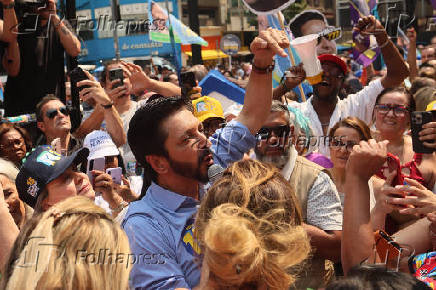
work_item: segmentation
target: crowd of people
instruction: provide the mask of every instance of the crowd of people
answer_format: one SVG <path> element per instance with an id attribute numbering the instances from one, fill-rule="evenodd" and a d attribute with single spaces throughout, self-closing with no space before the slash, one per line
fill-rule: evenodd
<path id="1" fill-rule="evenodd" d="M 363 34 L 374 34 L 386 67 L 380 71 L 358 65 L 349 54 L 337 54 L 335 42 L 322 34 L 328 23 L 320 12 L 308 9 L 292 19 L 290 27 L 295 37 L 318 33 L 317 57 L 322 67 L 322 80 L 310 86 L 305 81 L 305 65 L 292 66 L 277 87 L 271 86 L 275 55 L 285 57 L 290 42 L 285 32 L 270 28 L 260 32 L 250 45 L 253 60 L 229 70 L 222 66 L 216 67 L 228 80 L 245 89 L 244 104 L 229 104 L 202 94 L 200 87 L 194 87 L 189 97 L 179 84 L 179 74 L 167 67 L 149 69 L 123 61 L 108 61 L 98 78 L 85 71 L 88 79 L 78 82 L 83 119 L 77 127 L 72 129 L 71 111 L 58 95 L 59 80 L 50 78 L 58 69 L 45 70 L 62 48 L 70 55 L 78 55 L 77 39 L 64 22 L 58 19 L 42 26 L 52 34 L 59 47 L 50 53 L 44 63 L 32 64 L 30 59 L 39 57 L 40 49 L 30 52 L 29 35 L 23 39 L 12 33 L 3 33 L 2 41 L 10 43 L 4 56 L 9 74 L 5 99 L 6 116 L 27 112 L 20 95 L 35 96 L 30 105 L 36 116 L 35 127 L 4 121 L 0 126 L 0 289 L 376 289 L 430 289 L 436 286 L 436 166 L 436 39 L 424 47 L 417 47 L 414 28 L 407 30 L 409 43 L 393 42 L 379 21 L 371 16 L 361 18 L 354 29 Z M 13 1 L 2 0 L 4 12 L 3 28 L 10 28 L 14 22 Z M 35 67 L 44 70 L 37 90 L 25 82 Z M 183 68 L 194 74 L 197 85 L 209 72 L 204 65 Z M 52 1 L 46 10 L 38 11 L 42 16 L 57 13 Z M 109 73 L 121 68 L 124 78 L 112 80 Z M 415 111 L 431 118 L 420 127 Z M 308 99 L 302 102 L 301 90 Z M 304 83 L 304 90 L 295 89 Z"/>

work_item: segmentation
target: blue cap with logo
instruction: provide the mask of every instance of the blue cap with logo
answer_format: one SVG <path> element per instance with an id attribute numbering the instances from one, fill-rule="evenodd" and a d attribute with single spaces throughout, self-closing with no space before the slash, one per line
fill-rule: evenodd
<path id="1" fill-rule="evenodd" d="M 38 146 L 26 157 L 16 179 L 16 185 L 20 199 L 27 203 L 30 207 L 34 208 L 39 195 L 43 190 L 47 184 L 57 178 L 67 170 L 72 164 L 79 164 L 88 158 L 89 150 L 86 148 L 81 148 L 69 156 L 63 156 L 56 152 L 49 146 Z"/>

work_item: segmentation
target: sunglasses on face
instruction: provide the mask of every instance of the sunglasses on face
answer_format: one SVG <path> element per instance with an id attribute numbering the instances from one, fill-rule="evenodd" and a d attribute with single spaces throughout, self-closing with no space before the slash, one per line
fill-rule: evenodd
<path id="1" fill-rule="evenodd" d="M 282 126 L 270 127 L 263 127 L 258 131 L 257 135 L 256 135 L 258 139 L 268 139 L 271 135 L 273 132 L 275 136 L 280 137 L 284 137 L 288 135 L 290 131 L 290 127 L 287 125 L 280 125 Z"/>
<path id="2" fill-rule="evenodd" d="M 47 110 L 46 115 L 49 119 L 52 119 L 57 116 L 59 112 L 68 117 L 69 113 L 68 109 L 64 106 L 59 108 L 53 109 L 51 109 Z"/>
<path id="3" fill-rule="evenodd" d="M 341 38 L 341 29 L 340 27 L 338 28 L 331 26 L 328 27 L 319 33 L 318 34 L 318 45 L 321 43 L 322 39 L 322 38 L 326 38 L 329 41 L 333 41 L 338 39 Z"/>
<path id="4" fill-rule="evenodd" d="M 385 115 L 387 114 L 392 110 L 394 115 L 397 117 L 402 117 L 406 115 L 409 111 L 409 108 L 405 106 L 401 105 L 383 104 L 377 104 L 375 107 L 376 110 L 381 114 Z"/>
<path id="5" fill-rule="evenodd" d="M 330 144 L 330 147 L 336 150 L 338 150 L 345 147 L 345 149 L 349 152 L 351 152 L 352 151 L 354 146 L 359 144 L 353 141 L 342 142 L 341 140 L 333 139 Z"/>

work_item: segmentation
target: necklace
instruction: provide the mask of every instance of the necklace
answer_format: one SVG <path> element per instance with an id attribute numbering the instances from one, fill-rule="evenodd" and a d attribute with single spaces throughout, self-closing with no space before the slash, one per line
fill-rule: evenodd
<path id="1" fill-rule="evenodd" d="M 329 126 L 329 123 L 321 123 L 322 126 Z"/>

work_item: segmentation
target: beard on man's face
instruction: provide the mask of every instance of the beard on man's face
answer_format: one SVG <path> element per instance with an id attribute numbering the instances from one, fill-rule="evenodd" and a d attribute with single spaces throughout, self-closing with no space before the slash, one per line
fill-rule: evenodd
<path id="1" fill-rule="evenodd" d="M 291 149 L 291 145 L 289 143 L 289 145 L 283 148 L 282 149 L 282 154 L 278 155 L 268 155 L 257 150 L 255 150 L 256 159 L 262 162 L 266 163 L 270 163 L 272 164 L 279 169 L 283 169 L 286 164 L 289 160 L 289 159 L 291 152 L 290 147 Z"/>
<path id="2" fill-rule="evenodd" d="M 212 153 L 208 147 L 204 149 L 199 149 L 198 156 L 196 164 L 188 163 L 190 162 L 175 161 L 169 157 L 170 164 L 174 172 L 184 177 L 194 179 L 202 183 L 206 183 L 209 181 L 208 174 L 208 165 L 206 168 L 205 172 L 202 172 L 202 165 L 204 158 L 208 155 Z"/>

